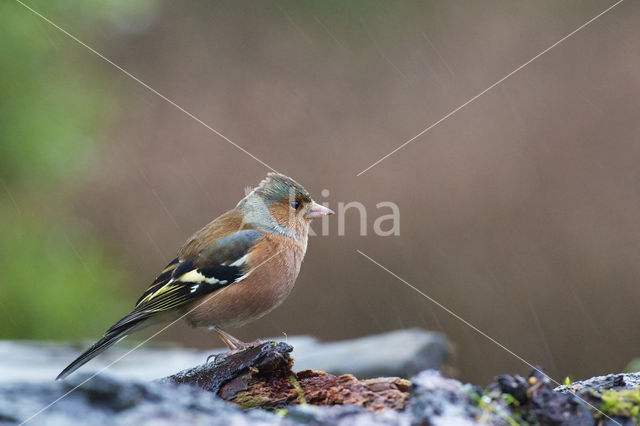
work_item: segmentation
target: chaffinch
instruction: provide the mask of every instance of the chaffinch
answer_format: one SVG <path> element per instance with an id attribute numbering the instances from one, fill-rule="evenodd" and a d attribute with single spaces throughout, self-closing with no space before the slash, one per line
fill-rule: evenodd
<path id="1" fill-rule="evenodd" d="M 308 232 L 311 219 L 334 213 L 330 209 L 314 202 L 306 189 L 289 177 L 275 173 L 270 174 L 231 210 L 221 215 L 193 235 L 141 296 L 132 311 L 106 331 L 105 335 L 63 370 L 56 379 L 62 379 L 129 334 L 154 324 L 171 321 L 184 317 L 191 326 L 213 328 L 230 350 L 243 349 L 246 344 L 223 331 L 220 327 L 237 327 L 262 317 L 282 303 L 292 290 L 307 248 Z"/>

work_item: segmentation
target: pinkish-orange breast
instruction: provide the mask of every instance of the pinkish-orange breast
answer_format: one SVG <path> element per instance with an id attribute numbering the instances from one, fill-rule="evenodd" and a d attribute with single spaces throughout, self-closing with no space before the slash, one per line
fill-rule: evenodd
<path id="1" fill-rule="evenodd" d="M 273 234 L 266 234 L 264 242 L 259 244 L 249 252 L 248 264 L 251 271 L 246 278 L 193 302 L 185 308 L 186 318 L 193 327 L 238 327 L 264 316 L 283 302 L 292 290 L 304 256 L 306 247 L 291 238 Z"/>

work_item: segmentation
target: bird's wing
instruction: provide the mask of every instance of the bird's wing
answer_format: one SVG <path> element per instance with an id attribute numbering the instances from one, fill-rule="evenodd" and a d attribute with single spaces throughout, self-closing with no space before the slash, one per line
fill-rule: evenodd
<path id="1" fill-rule="evenodd" d="M 107 332 L 118 330 L 142 319 L 147 318 L 156 313 L 169 310 L 180 306 L 244 279 L 249 272 L 247 262 L 249 252 L 254 246 L 262 235 L 258 230 L 242 230 L 220 239 L 191 258 L 185 259 L 177 258 L 170 262 L 156 279 L 141 296 L 132 312 L 110 328 Z"/>

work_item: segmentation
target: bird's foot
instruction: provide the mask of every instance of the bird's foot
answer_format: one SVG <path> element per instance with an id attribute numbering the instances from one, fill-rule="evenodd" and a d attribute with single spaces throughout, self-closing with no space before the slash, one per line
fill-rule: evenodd
<path id="1" fill-rule="evenodd" d="M 229 349 L 229 351 L 223 354 L 213 354 L 207 357 L 207 364 L 213 356 L 214 360 L 214 363 L 217 363 L 219 358 L 225 358 L 230 355 L 240 352 L 249 348 L 255 347 L 260 345 L 266 342 L 266 341 L 262 339 L 258 339 L 252 342 L 244 342 L 238 339 L 221 329 L 217 327 L 213 327 L 213 331 L 214 330 Z"/>
<path id="2" fill-rule="evenodd" d="M 262 339 L 258 339 L 251 342 L 243 342 L 239 341 L 235 342 L 234 349 L 230 348 L 227 352 L 223 353 L 212 354 L 207 357 L 206 362 L 208 364 L 213 357 L 214 366 L 224 361 L 224 359 L 231 355 L 241 352 L 247 349 L 259 346 L 267 342 L 267 340 Z"/>
<path id="3" fill-rule="evenodd" d="M 237 351 L 244 350 L 250 348 L 256 347 L 268 342 L 268 340 L 261 339 L 257 339 L 251 342 L 246 342 L 242 348 L 237 350 Z"/>

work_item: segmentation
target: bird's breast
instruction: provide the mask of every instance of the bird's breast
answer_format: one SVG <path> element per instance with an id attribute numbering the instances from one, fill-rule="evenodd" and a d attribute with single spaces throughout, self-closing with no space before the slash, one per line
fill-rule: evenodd
<path id="1" fill-rule="evenodd" d="M 247 260 L 249 271 L 243 279 L 191 303 L 186 309 L 186 319 L 194 327 L 237 327 L 262 317 L 281 304 L 291 292 L 300 269 L 306 247 L 301 245 L 286 237 L 271 235 L 267 237 L 267 243 L 258 245 L 250 252 Z"/>

